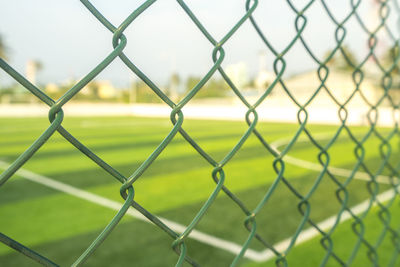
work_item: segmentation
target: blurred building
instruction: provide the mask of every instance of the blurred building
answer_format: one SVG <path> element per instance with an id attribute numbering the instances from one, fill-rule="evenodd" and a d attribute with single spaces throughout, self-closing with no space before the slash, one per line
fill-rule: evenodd
<path id="1" fill-rule="evenodd" d="M 50 83 L 46 85 L 45 89 L 46 93 L 50 94 L 54 94 L 60 91 L 60 90 L 59 86 L 54 83 Z"/>
<path id="2" fill-rule="evenodd" d="M 371 78 L 365 77 L 358 88 L 362 95 L 358 92 L 352 96 L 352 94 L 356 88 L 356 84 L 352 77 L 351 72 L 334 70 L 332 69 L 329 73 L 327 80 L 325 82 L 323 87 L 320 87 L 322 83 L 317 74 L 316 71 L 306 72 L 284 80 L 284 84 L 292 96 L 301 104 L 306 103 L 313 95 L 318 90 L 319 90 L 318 94 L 312 101 L 310 105 L 315 106 L 338 108 L 338 104 L 336 104 L 334 98 L 340 103 L 345 103 L 351 96 L 351 99 L 347 105 L 351 107 L 361 107 L 366 105 L 365 99 L 374 104 L 382 93 L 378 87 L 375 79 Z M 271 100 L 279 103 L 286 102 L 294 103 L 290 98 L 283 88 L 279 83 L 274 89 L 275 93 L 271 95 Z"/>
<path id="3" fill-rule="evenodd" d="M 261 92 L 265 91 L 269 85 L 273 82 L 276 76 L 275 74 L 268 71 L 267 68 L 267 57 L 266 53 L 261 51 L 259 54 L 259 69 L 254 81 L 254 85 L 257 90 Z"/>
<path id="4" fill-rule="evenodd" d="M 92 81 L 84 87 L 83 87 L 79 93 L 80 95 L 85 96 L 88 98 L 99 99 L 108 99 L 115 98 L 117 95 L 117 91 L 116 89 L 110 81 L 106 80 L 94 80 L 96 81 Z"/>
<path id="5" fill-rule="evenodd" d="M 35 62 L 31 60 L 28 60 L 26 64 L 26 76 L 27 80 L 34 84 L 36 83 L 36 71 L 37 71 Z"/>
<path id="6" fill-rule="evenodd" d="M 235 86 L 239 89 L 243 89 L 244 87 L 248 85 L 249 81 L 248 70 L 248 68 L 245 62 L 239 62 L 239 63 L 228 65 L 225 70 L 226 73 Z"/>
<path id="7" fill-rule="evenodd" d="M 352 77 L 352 73 L 347 71 L 343 71 L 331 69 L 327 79 L 324 83 L 325 87 L 321 87 L 321 82 L 316 71 L 305 72 L 288 78 L 283 79 L 284 84 L 288 92 L 286 92 L 283 86 L 279 83 L 275 85 L 270 94 L 266 99 L 265 104 L 271 106 L 287 107 L 296 106 L 295 102 L 290 98 L 289 93 L 301 106 L 307 102 L 318 89 L 318 93 L 309 105 L 310 106 L 332 108 L 336 109 L 339 107 L 334 99 L 343 104 L 351 97 L 347 107 L 366 107 L 365 99 L 371 103 L 375 103 L 383 93 L 383 89 L 377 84 L 378 80 L 374 77 L 364 77 L 359 87 L 359 92 L 351 96 L 356 88 L 356 84 Z M 260 97 L 261 93 L 248 97 L 248 101 L 255 101 Z M 274 78 L 270 77 L 269 83 L 273 82 Z M 264 88 L 262 92 L 266 90 Z"/>
<path id="8" fill-rule="evenodd" d="M 101 99 L 108 99 L 113 98 L 117 96 L 117 92 L 115 88 L 110 81 L 105 80 L 103 81 L 96 81 L 96 84 L 98 88 L 98 97 Z"/>
<path id="9" fill-rule="evenodd" d="M 26 64 L 26 76 L 27 80 L 31 82 L 32 84 L 36 84 L 36 78 L 37 72 L 41 70 L 43 67 L 42 63 L 40 61 L 36 60 L 28 60 Z"/>

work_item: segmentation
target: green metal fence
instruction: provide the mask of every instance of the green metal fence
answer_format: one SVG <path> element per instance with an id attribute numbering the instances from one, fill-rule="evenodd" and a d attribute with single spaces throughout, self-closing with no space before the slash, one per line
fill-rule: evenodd
<path id="1" fill-rule="evenodd" d="M 373 30 L 368 29 L 359 13 L 359 7 L 363 0 L 349 0 L 352 9 L 343 20 L 338 21 L 325 1 L 321 0 L 324 10 L 336 28 L 335 36 L 336 44 L 331 53 L 324 59 L 318 58 L 302 35 L 307 26 L 307 12 L 317 1 L 311 0 L 300 10 L 291 0 L 286 1 L 295 16 L 294 26 L 297 33 L 291 41 L 283 50 L 279 51 L 269 41 L 267 32 L 260 28 L 252 14 L 257 10 L 258 0 L 243 1 L 245 5 L 243 16 L 220 40 L 216 40 L 183 0 L 177 0 L 181 8 L 213 46 L 212 57 L 214 64 L 195 87 L 179 102 L 175 103 L 124 54 L 127 38 L 124 33 L 131 23 L 145 12 L 157 0 L 148 0 L 135 10 L 119 25 L 114 25 L 96 9 L 94 5 L 87 0 L 81 0 L 83 6 L 89 10 L 106 29 L 113 33 L 112 43 L 114 50 L 98 65 L 64 94 L 60 99 L 54 100 L 26 79 L 4 60 L 0 58 L 0 66 L 5 72 L 49 107 L 48 117 L 51 124 L 33 144 L 6 170 L 0 176 L 0 186 L 4 185 L 34 154 L 57 131 L 80 151 L 121 183 L 120 193 L 125 202 L 120 210 L 82 255 L 75 261 L 74 265 L 81 265 L 99 246 L 119 223 L 129 207 L 133 207 L 172 238 L 171 246 L 178 256 L 176 265 L 181 266 L 185 262 L 197 267 L 196 259 L 190 258 L 185 241 L 219 194 L 225 194 L 240 207 L 244 215 L 244 224 L 249 234 L 240 251 L 233 260 L 231 266 L 236 266 L 243 257 L 251 242 L 258 242 L 276 254 L 276 266 L 287 266 L 286 257 L 292 250 L 298 237 L 306 224 L 311 224 L 321 235 L 321 244 L 326 250 L 326 255 L 321 265 L 325 265 L 328 259 L 334 258 L 337 263 L 344 266 L 350 265 L 361 243 L 368 247 L 368 256 L 372 265 L 378 266 L 378 249 L 380 243 L 373 244 L 363 236 L 363 220 L 375 203 L 379 209 L 379 218 L 384 228 L 380 235 L 380 240 L 389 234 L 393 244 L 393 265 L 400 251 L 400 231 L 391 226 L 389 207 L 393 204 L 398 193 L 398 181 L 400 164 L 394 165 L 390 161 L 393 149 L 390 141 L 399 134 L 398 122 L 399 106 L 390 92 L 395 90 L 394 81 L 397 75 L 399 56 L 398 50 L 399 42 L 398 36 L 388 25 L 389 14 L 400 19 L 400 7 L 397 0 L 379 0 L 380 24 Z M 156 95 L 171 108 L 170 118 L 172 125 L 171 131 L 139 168 L 129 178 L 123 175 L 94 153 L 72 135 L 62 125 L 64 115 L 62 107 L 67 103 L 112 62 L 117 58 L 121 59 L 129 69 L 151 88 Z M 158 218 L 135 201 L 135 183 L 178 133 L 213 167 L 211 178 L 216 183 L 212 193 L 184 232 L 179 234 L 173 231 Z M 183 128 L 184 114 L 182 110 L 216 72 L 220 73 L 233 92 L 247 108 L 245 116 L 248 128 L 239 141 L 221 161 L 217 161 L 200 146 Z M 221 65 L 225 57 L 224 46 L 246 21 L 250 22 L 267 49 L 273 53 L 275 79 L 254 104 L 249 103 L 225 72 Z M 251 210 L 232 192 L 224 185 L 225 179 L 224 167 L 241 148 L 251 134 L 256 136 L 264 148 L 274 156 L 273 167 L 276 173 L 276 178 L 256 207 Z M 284 184 L 298 199 L 298 209 L 303 218 L 285 251 L 279 251 L 270 243 L 257 233 L 257 215 L 273 194 L 278 184 Z M 278 85 L 282 87 L 287 95 L 298 108 L 298 130 L 283 151 L 277 151 L 257 129 L 258 116 L 257 109 Z M 295 189 L 285 175 L 285 156 L 297 141 L 301 134 L 305 134 L 312 145 L 319 150 L 318 159 L 322 169 L 310 191 L 304 195 Z M 321 84 L 305 103 L 300 103 L 286 85 L 283 77 L 286 67 L 285 57 L 296 43 L 301 43 L 318 66 L 317 73 Z M 341 123 L 329 141 L 323 145 L 312 135 L 307 126 L 308 114 L 307 108 L 321 91 L 326 91 L 337 106 L 338 117 Z M 329 231 L 322 230 L 316 222 L 310 219 L 310 207 L 309 199 L 318 188 L 319 182 L 327 175 L 337 186 L 337 199 L 342 206 L 333 226 Z M 354 152 L 357 162 L 345 181 L 341 182 L 329 167 L 329 149 L 338 139 L 341 132 L 346 132 L 355 147 Z M 337 100 L 325 83 L 330 73 L 328 63 L 334 56 L 341 54 L 350 67 L 354 84 L 351 93 L 345 101 Z M 339 225 L 341 216 L 348 211 L 354 220 L 353 227 L 354 232 L 358 237 L 358 241 L 349 259 L 341 259 L 333 250 L 333 242 L 331 236 Z M 348 21 L 354 17 L 369 39 L 369 53 L 358 63 L 353 61 L 344 48 Z M 370 195 L 368 209 L 361 215 L 354 214 L 347 203 L 348 192 L 347 187 L 359 170 L 367 172 L 369 180 L 366 185 Z M 369 111 L 367 115 L 369 128 L 366 134 L 360 137 L 355 135 L 348 126 L 347 121 L 349 111 L 347 106 L 355 95 L 361 96 Z M 372 58 L 380 73 L 380 85 L 384 94 L 373 103 L 365 97 L 360 87 L 366 74 L 362 67 Z M 372 172 L 365 163 L 365 152 L 364 145 L 373 136 L 380 140 L 379 150 L 382 162 L 378 172 Z M 54 266 L 58 265 L 29 248 L 5 235 L 0 233 L 0 241 L 43 265 Z M 385 101 L 389 103 L 395 119 L 389 134 L 384 136 L 377 126 L 379 109 Z M 392 44 L 393 52 L 390 65 L 384 65 L 376 54 L 379 32 L 385 32 Z M 390 170 L 390 185 L 394 193 L 389 201 L 381 202 L 377 196 L 379 184 L 377 179 L 384 167 Z"/>

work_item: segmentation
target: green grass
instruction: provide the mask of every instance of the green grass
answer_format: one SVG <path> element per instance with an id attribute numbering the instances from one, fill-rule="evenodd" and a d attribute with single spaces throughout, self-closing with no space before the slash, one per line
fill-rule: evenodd
<path id="1" fill-rule="evenodd" d="M 376 260 L 377 266 L 399 266 L 400 262 L 398 255 L 398 251 L 394 250 L 394 246 L 391 233 L 386 233 L 382 241 L 378 242 L 380 236 L 385 230 L 377 214 L 379 208 L 373 208 L 369 215 L 364 219 L 363 224 L 366 230 L 362 237 L 369 242 L 370 245 L 377 246 L 377 254 L 378 256 Z M 326 253 L 320 243 L 321 237 L 316 237 L 311 240 L 297 246 L 287 255 L 287 261 L 289 266 L 319 266 L 323 260 Z M 349 260 L 359 237 L 352 231 L 352 221 L 346 221 L 340 225 L 332 236 L 333 246 L 333 252 L 341 258 L 345 263 Z M 359 249 L 356 251 L 355 256 L 351 261 L 352 266 L 373 266 L 372 262 L 367 256 L 369 251 L 367 246 L 361 245 Z M 400 213 L 399 206 L 400 202 L 397 200 L 390 209 L 392 216 L 391 226 L 398 226 L 394 229 L 399 230 L 400 220 Z M 245 267 L 264 267 L 275 266 L 275 258 L 265 263 L 249 263 Z M 342 266 L 332 257 L 330 257 L 325 266 Z"/>
<path id="2" fill-rule="evenodd" d="M 0 231 L 63 265 L 71 264 L 87 247 L 111 219 L 116 212 L 98 205 L 76 198 L 14 175 L 0 190 Z M 211 177 L 212 167 L 178 134 L 171 143 L 135 184 L 135 200 L 152 213 L 188 225 L 216 186 Z M 154 119 L 127 117 L 91 118 L 68 118 L 62 123 L 72 134 L 113 167 L 128 177 L 147 158 L 173 127 L 167 119 Z M 171 249 L 172 239 L 153 225 L 126 216 L 123 220 L 87 262 L 88 266 L 132 265 L 139 266 L 174 266 L 178 257 Z M 57 133 L 22 167 L 29 170 L 116 201 L 122 202 L 119 192 L 120 183 L 87 158 Z M 225 185 L 236 194 L 250 210 L 254 209 L 273 183 L 277 176 L 273 168 L 274 157 L 262 146 L 255 136 L 251 136 L 240 150 L 224 168 L 226 175 Z M 297 207 L 300 200 L 283 183 L 279 183 L 272 196 L 257 216 L 258 231 L 269 243 L 273 244 L 293 235 L 303 217 Z M 247 129 L 245 122 L 231 122 L 192 120 L 185 120 L 183 126 L 200 146 L 216 160 L 220 161 L 230 151 Z M 239 244 L 243 243 L 249 234 L 242 224 L 246 216 L 231 199 L 222 192 L 195 229 Z M 0 118 L 0 160 L 11 163 L 50 125 L 45 118 L 28 118 L 22 119 Z M 335 194 L 338 187 L 329 176 L 325 175 L 310 198 L 311 210 L 310 217 L 313 221 L 318 222 L 337 213 L 341 206 Z M 226 266 L 233 260 L 234 255 L 191 239 L 187 240 L 189 254 L 204 266 Z M 343 131 L 339 139 L 328 150 L 331 166 L 353 169 L 357 160 L 354 154 L 355 145 Z M 325 252 L 316 239 L 296 247 L 288 256 L 289 266 L 317 266 Z M 284 176 L 300 194 L 306 195 L 315 184 L 318 172 L 285 163 Z M 299 126 L 294 124 L 259 123 L 258 128 L 269 143 L 293 136 Z M 379 153 L 380 140 L 372 135 L 364 145 L 366 152 L 365 165 L 373 172 L 390 173 L 387 168 L 379 168 L 385 163 Z M 32 261 L 0 243 L 0 262 L 6 266 L 32 266 Z M 298 141 L 289 152 L 291 156 L 317 163 L 319 150 L 309 142 Z M 344 259 L 354 245 L 350 241 L 355 237 L 344 230 L 352 222 L 346 222 L 335 231 L 333 239 Z M 353 180 L 348 184 L 349 199 L 348 206 L 353 206 L 370 197 L 365 181 Z M 336 126 L 310 125 L 311 134 L 332 133 L 337 130 Z M 373 238 L 374 229 L 379 229 L 380 224 L 377 215 L 365 218 L 366 227 Z M 393 148 L 390 162 L 395 163 L 398 156 L 398 136 L 389 141 Z M 379 250 L 384 258 L 390 257 L 381 251 L 393 251 L 393 247 L 385 240 Z M 361 136 L 369 130 L 364 127 L 352 127 L 353 132 Z M 266 249 L 254 239 L 250 247 L 259 251 Z M 400 216 L 396 204 L 392 210 L 394 223 Z M 366 246 L 361 246 L 358 256 L 362 259 L 366 257 Z M 371 263 L 356 259 L 355 266 L 364 266 Z M 378 185 L 377 193 L 388 189 L 389 185 Z M 256 264 L 244 258 L 242 264 Z M 380 129 L 380 133 L 387 134 L 390 129 Z M 329 140 L 320 139 L 320 144 L 326 144 Z M 338 177 L 340 182 L 344 182 L 346 178 Z M 310 264 L 301 265 L 302 261 Z"/>

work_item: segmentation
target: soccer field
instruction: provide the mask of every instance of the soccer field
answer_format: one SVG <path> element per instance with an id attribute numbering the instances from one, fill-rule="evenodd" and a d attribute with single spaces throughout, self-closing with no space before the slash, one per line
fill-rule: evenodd
<path id="1" fill-rule="evenodd" d="M 15 175 L 0 188 L 0 232 L 35 250 L 60 265 L 70 265 L 81 255 L 116 213 L 115 202 L 124 203 L 119 192 L 121 184 L 56 133 L 49 140 L 23 167 L 24 171 Z M 216 186 L 211 175 L 213 167 L 196 152 L 178 133 L 157 159 L 134 184 L 135 201 L 152 213 L 164 218 L 177 227 L 189 225 Z M 62 123 L 66 129 L 110 165 L 126 176 L 130 176 L 172 130 L 171 122 L 166 118 L 110 117 L 101 118 L 69 117 Z M 86 266 L 174 266 L 178 258 L 171 248 L 173 239 L 160 229 L 130 211 L 122 220 L 106 240 L 86 262 Z M 195 229 L 196 233 L 186 241 L 189 255 L 203 266 L 228 266 L 236 256 L 234 250 L 228 247 L 242 246 L 249 234 L 244 225 L 245 213 L 221 190 L 217 198 Z M 321 151 L 302 134 L 284 159 L 284 176 L 297 191 L 304 196 L 316 186 L 309 200 L 311 208 L 310 217 L 316 223 L 338 214 L 341 205 L 336 195 L 339 186 L 326 174 L 316 183 L 320 173 L 318 155 Z M 253 134 L 224 168 L 226 176 L 225 184 L 251 211 L 257 206 L 277 177 L 273 164 L 275 158 Z M 258 232 L 269 244 L 275 244 L 292 236 L 303 218 L 298 206 L 300 199 L 281 181 L 256 218 Z M 221 161 L 237 143 L 248 127 L 245 122 L 193 120 L 187 119 L 182 126 L 198 144 L 217 161 Z M 3 171 L 50 125 L 46 118 L 0 118 L 0 167 Z M 349 194 L 348 207 L 353 207 L 371 197 L 371 190 L 377 195 L 390 189 L 386 175 L 391 174 L 381 153 L 382 140 L 372 133 L 363 145 L 365 153 L 364 164 L 372 174 L 381 175 L 377 184 L 368 186 L 368 175 L 356 175 L 346 187 Z M 346 170 L 352 171 L 356 165 L 355 144 L 344 129 L 334 144 L 328 148 L 329 165 L 339 182 L 344 183 Z M 298 129 L 300 125 L 259 122 L 257 128 L 267 141 L 282 152 Z M 394 250 L 389 234 L 379 241 L 383 226 L 376 214 L 381 210 L 375 206 L 365 220 L 365 234 L 387 257 L 380 258 L 387 264 Z M 326 252 L 317 238 L 293 248 L 293 255 L 287 255 L 291 266 L 301 266 L 299 259 L 319 264 Z M 351 229 L 351 220 L 342 224 L 332 236 L 335 253 L 347 259 L 358 238 Z M 0 266 L 32 266 L 33 261 L 0 243 Z M 321 145 L 327 144 L 337 131 L 339 126 L 308 125 L 307 128 Z M 388 140 L 392 148 L 388 162 L 395 166 L 399 163 L 399 136 L 395 135 Z M 349 128 L 359 140 L 369 134 L 371 127 L 353 127 Z M 367 246 L 363 242 L 355 260 L 358 265 L 367 262 Z M 239 262 L 243 265 L 266 266 L 265 262 L 253 258 L 248 254 Z M 397 201 L 391 206 L 392 220 L 389 224 L 394 227 L 400 218 Z M 259 254 L 267 249 L 254 238 L 249 251 Z M 392 129 L 379 128 L 379 132 L 384 136 L 390 135 Z M 328 265 L 337 266 L 335 260 L 330 260 Z M 267 263 L 273 265 L 273 258 Z"/>

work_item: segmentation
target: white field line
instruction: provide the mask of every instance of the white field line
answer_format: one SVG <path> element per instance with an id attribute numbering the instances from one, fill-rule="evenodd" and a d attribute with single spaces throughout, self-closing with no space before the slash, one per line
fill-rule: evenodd
<path id="1" fill-rule="evenodd" d="M 300 167 L 312 170 L 318 171 L 322 171 L 323 167 L 319 164 L 292 157 L 287 155 L 284 156 L 284 161 Z M 340 176 L 347 177 L 351 175 L 353 171 L 346 169 L 329 166 L 328 169 L 332 174 Z M 291 139 L 286 138 L 282 138 L 271 143 L 272 148 L 279 153 L 279 147 L 286 144 L 290 142 Z M 371 177 L 367 173 L 363 172 L 355 172 L 354 179 L 364 180 L 367 181 L 371 181 Z M 384 184 L 390 184 L 390 177 L 383 175 L 378 175 L 376 178 L 376 182 Z M 315 135 L 315 138 L 320 139 L 325 139 L 332 136 L 332 134 L 323 133 Z M 308 141 L 308 138 L 299 138 L 296 142 L 303 142 Z M 393 178 L 397 180 L 399 179 Z"/>
<path id="2" fill-rule="evenodd" d="M 34 173 L 21 168 L 16 174 L 27 179 L 66 193 L 73 195 L 77 197 L 115 210 L 119 210 L 122 204 L 94 194 Z M 228 241 L 194 230 L 188 237 L 214 247 L 230 252 L 237 255 L 240 251 L 242 247 L 241 245 Z M 269 248 L 259 252 L 248 248 L 244 256 L 254 261 L 259 262 L 268 261 L 276 256 Z M 317 164 L 292 157 L 285 156 L 285 160 L 289 163 L 311 170 L 321 171 L 322 167 Z M 311 227 L 302 231 L 299 235 L 296 241 L 296 245 L 303 243 L 319 235 L 319 233 L 315 228 Z M 329 230 L 336 222 L 338 216 L 334 215 L 317 224 L 319 228 L 324 231 Z M 166 219 L 159 217 L 166 225 L 175 231 L 180 233 L 184 231 L 185 226 Z M 376 196 L 376 199 L 380 202 L 385 202 L 394 197 L 395 193 L 394 189 L 390 189 Z M 357 215 L 367 210 L 369 206 L 369 199 L 349 209 Z M 278 251 L 283 252 L 290 244 L 292 237 L 286 239 L 274 244 L 274 248 Z M 352 172 L 342 168 L 328 167 L 331 172 L 339 176 L 347 176 Z M 278 147 L 288 143 L 291 139 L 284 138 L 271 143 L 271 147 L 279 152 Z M 149 222 L 144 216 L 132 208 L 127 211 L 127 214 L 138 219 Z M 344 222 L 352 218 L 348 211 L 344 211 L 340 218 L 340 223 Z M 353 178 L 364 180 L 369 176 L 365 173 L 361 172 L 357 172 Z M 383 183 L 387 183 L 389 177 L 381 175 L 377 178 Z M 6 162 L 0 161 L 0 167 L 5 168 L 9 166 Z M 317 138 L 324 138 L 330 136 L 327 134 L 320 134 Z M 298 142 L 305 141 L 308 139 L 299 138 Z M 376 200 L 372 205 L 376 207 Z"/>
<path id="3" fill-rule="evenodd" d="M 311 227 L 310 228 L 303 230 L 298 237 L 295 244 L 298 245 L 305 242 L 310 240 L 320 234 L 315 228 Z M 334 215 L 321 222 L 317 224 L 321 230 L 326 231 L 330 229 L 335 223 L 337 219 L 337 215 Z M 369 205 L 369 200 L 366 200 L 350 209 L 353 213 L 357 215 L 362 213 L 368 209 Z M 376 197 L 379 202 L 384 202 L 389 200 L 394 197 L 395 193 L 394 189 L 390 189 L 380 194 Z M 292 240 L 292 236 L 288 238 L 273 245 L 276 250 L 282 252 L 286 250 Z M 260 254 L 260 256 L 257 261 L 266 261 L 271 259 L 275 257 L 275 255 L 270 249 L 264 249 Z M 349 212 L 345 211 L 340 218 L 340 224 L 352 218 Z M 372 206 L 376 206 L 376 202 L 374 202 Z"/>
<path id="4" fill-rule="evenodd" d="M 32 172 L 24 169 L 19 169 L 16 174 L 23 178 L 43 185 L 93 203 L 117 211 L 122 207 L 121 203 L 109 199 L 72 186 Z M 242 246 L 233 242 L 218 238 L 208 234 L 195 230 L 194 230 L 190 233 L 189 238 L 196 240 L 200 242 L 226 251 L 237 255 L 242 250 Z M 176 232 L 181 233 L 187 228 L 183 225 L 164 218 L 158 217 L 163 223 Z M 145 222 L 152 223 L 144 216 L 132 207 L 127 210 L 128 215 Z M 257 262 L 260 257 L 260 252 L 250 249 L 249 248 L 244 256 Z M 5 169 L 9 167 L 9 164 L 0 160 L 0 168 Z"/>
<path id="5" fill-rule="evenodd" d="M 297 166 L 318 171 L 322 170 L 321 165 L 288 156 L 284 156 L 285 161 Z M 311 227 L 310 228 L 303 230 L 298 237 L 295 244 L 298 245 L 307 241 L 319 235 L 320 234 L 315 228 Z M 376 200 L 372 206 L 377 206 L 376 201 L 385 202 L 393 198 L 396 194 L 394 187 L 376 196 Z M 337 220 L 337 215 L 332 216 L 317 224 L 317 225 L 321 230 L 326 231 L 332 228 Z M 350 209 L 352 213 L 358 215 L 364 212 L 369 208 L 370 200 L 366 200 Z M 277 251 L 284 252 L 292 240 L 292 236 L 288 238 L 273 245 Z M 329 170 L 334 174 L 340 176 L 350 176 L 351 171 L 344 169 L 333 167 L 329 167 Z M 261 257 L 257 261 L 266 261 L 271 259 L 276 256 L 270 249 L 266 249 L 261 252 Z M 279 152 L 278 147 L 287 144 L 291 139 L 283 138 L 271 143 L 272 148 Z M 357 172 L 353 178 L 364 180 L 371 180 L 367 173 Z M 340 218 L 340 224 L 352 218 L 349 212 L 345 211 Z M 391 179 L 387 176 L 381 175 L 377 177 L 380 183 L 387 183 Z M 322 139 L 332 135 L 327 134 L 321 134 L 315 136 Z M 307 139 L 299 138 L 298 142 L 306 141 Z M 397 185 L 398 190 L 400 185 Z"/>
<path id="6" fill-rule="evenodd" d="M 131 104 L 111 103 L 71 103 L 62 108 L 67 116 L 125 116 L 158 117 L 169 118 L 171 112 L 171 108 L 165 104 L 135 103 Z M 183 112 L 186 118 L 194 119 L 243 121 L 248 108 L 241 103 L 235 102 L 233 104 L 231 99 L 219 99 L 218 102 L 210 103 L 193 103 L 183 108 Z M 258 116 L 259 121 L 269 121 L 297 123 L 297 119 L 298 107 L 277 98 L 266 105 L 262 105 L 257 108 Z M 0 105 L 0 117 L 19 117 L 46 116 L 50 108 L 43 104 L 5 104 Z M 312 105 L 307 108 L 309 114 L 308 123 L 330 124 L 339 125 L 340 123 L 337 113 L 332 111 L 337 110 L 337 106 L 333 109 L 328 105 L 321 104 L 316 106 Z M 352 125 L 367 125 L 366 115 L 368 111 L 368 108 L 354 106 L 349 109 L 347 124 Z M 392 126 L 395 121 L 392 115 L 393 110 L 388 107 L 379 108 L 379 119 L 378 124 L 382 126 Z"/>

